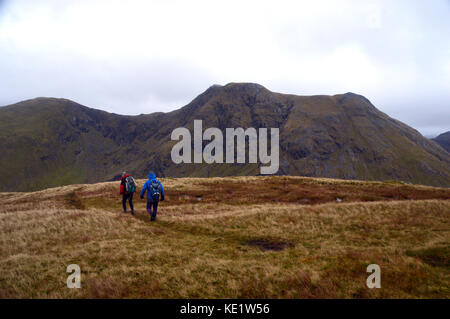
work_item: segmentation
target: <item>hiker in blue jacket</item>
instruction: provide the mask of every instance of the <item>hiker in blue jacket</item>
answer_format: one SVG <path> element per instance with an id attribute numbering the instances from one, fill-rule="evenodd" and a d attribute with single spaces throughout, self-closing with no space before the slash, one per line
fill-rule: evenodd
<path id="1" fill-rule="evenodd" d="M 156 220 L 157 209 L 159 200 L 164 201 L 164 190 L 161 182 L 156 179 L 156 175 L 150 171 L 148 181 L 146 181 L 140 193 L 140 197 L 142 200 L 147 190 L 147 210 L 150 215 L 152 221 Z"/>

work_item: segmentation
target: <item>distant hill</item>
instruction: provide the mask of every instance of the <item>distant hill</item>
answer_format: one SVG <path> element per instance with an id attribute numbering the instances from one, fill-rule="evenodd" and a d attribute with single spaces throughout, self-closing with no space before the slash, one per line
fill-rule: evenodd
<path id="1" fill-rule="evenodd" d="M 442 134 L 441 134 L 435 138 L 432 139 L 448 152 L 450 153 L 450 131 L 449 131 Z"/>
<path id="2" fill-rule="evenodd" d="M 377 109 L 365 97 L 351 93 L 328 96 L 298 96 L 271 92 L 260 85 L 251 83 L 231 83 L 224 86 L 214 85 L 198 96 L 189 104 L 173 112 L 133 116 L 117 115 L 83 106 L 69 100 L 52 98 L 36 98 L 0 108 L 0 149 L 4 152 L 0 158 L 1 191 L 35 190 L 53 186 L 117 179 L 122 171 L 127 170 L 140 179 L 146 176 L 150 168 L 162 177 L 201 176 L 259 175 L 259 164 L 174 164 L 170 157 L 170 151 L 175 142 L 170 140 L 171 131 L 178 127 L 186 127 L 192 131 L 194 119 L 203 119 L 203 128 L 218 127 L 224 131 L 228 127 L 280 127 L 280 168 L 277 174 L 369 180 L 400 180 L 413 183 L 450 187 L 450 155 L 433 141 L 428 140 L 412 128 L 390 117 Z"/>

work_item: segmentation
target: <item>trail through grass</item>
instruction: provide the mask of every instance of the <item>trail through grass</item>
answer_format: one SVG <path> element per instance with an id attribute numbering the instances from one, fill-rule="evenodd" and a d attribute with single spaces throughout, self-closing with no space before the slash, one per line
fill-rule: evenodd
<path id="1" fill-rule="evenodd" d="M 135 197 L 136 215 L 122 214 L 117 182 L 83 185 L 73 185 L 31 193 L 0 193 L 0 297 L 9 298 L 313 298 L 448 298 L 450 278 L 449 259 L 450 235 L 450 189 L 379 182 L 347 181 L 292 177 L 236 177 L 207 179 L 195 178 L 162 180 L 167 193 L 166 200 L 160 204 L 157 223 L 150 223 L 144 202 Z M 380 264 L 382 289 L 368 289 L 365 284 L 367 276 L 366 266 L 373 263 Z M 68 289 L 66 267 L 70 264 L 78 264 L 82 270 L 81 289 Z M 142 187 L 144 180 L 139 180 L 137 186 Z"/>

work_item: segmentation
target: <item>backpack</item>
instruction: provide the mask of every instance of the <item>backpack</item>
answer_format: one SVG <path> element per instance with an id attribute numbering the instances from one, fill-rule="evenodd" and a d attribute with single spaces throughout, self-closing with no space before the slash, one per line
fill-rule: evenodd
<path id="1" fill-rule="evenodd" d="M 153 180 L 151 181 L 150 190 L 150 194 L 153 200 L 159 200 L 160 191 L 160 187 L 159 183 L 155 180 Z"/>
<path id="2" fill-rule="evenodd" d="M 128 176 L 125 181 L 125 187 L 127 192 L 130 193 L 134 193 L 136 191 L 136 187 L 137 187 L 136 183 L 133 177 L 132 176 Z"/>

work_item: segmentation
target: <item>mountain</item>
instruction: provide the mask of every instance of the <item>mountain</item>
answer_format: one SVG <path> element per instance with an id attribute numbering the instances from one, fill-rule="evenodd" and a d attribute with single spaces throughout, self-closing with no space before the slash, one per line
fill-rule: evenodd
<path id="1" fill-rule="evenodd" d="M 192 133 L 194 120 L 203 119 L 203 128 L 216 127 L 225 132 L 225 128 L 250 127 L 280 128 L 280 167 L 277 174 L 371 180 L 400 180 L 413 183 L 450 187 L 450 155 L 434 142 L 427 139 L 414 129 L 390 117 L 377 109 L 365 97 L 351 93 L 328 96 L 299 96 L 272 92 L 260 85 L 251 83 L 231 83 L 224 86 L 213 85 L 187 105 L 173 112 L 133 116 L 117 115 L 83 106 L 69 100 L 50 98 L 36 98 L 0 108 L 0 149 L 4 151 L 0 159 L 1 191 L 23 191 L 76 183 L 87 183 L 117 179 L 123 170 L 131 172 L 135 177 L 143 178 L 151 168 L 161 177 L 202 176 L 259 175 L 259 164 L 174 164 L 169 153 L 176 142 L 169 138 L 176 127 L 187 127 Z"/>
<path id="2" fill-rule="evenodd" d="M 450 153 L 450 131 L 448 131 L 432 139 L 448 152 Z"/>

